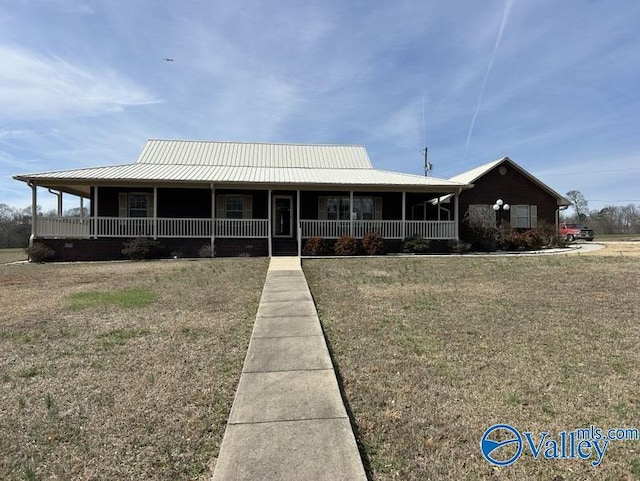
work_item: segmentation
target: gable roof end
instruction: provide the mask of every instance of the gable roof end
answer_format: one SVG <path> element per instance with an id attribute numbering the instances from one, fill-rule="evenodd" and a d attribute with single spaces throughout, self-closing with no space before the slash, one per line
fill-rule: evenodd
<path id="1" fill-rule="evenodd" d="M 544 183 L 520 166 L 507 156 L 487 163 L 452 177 L 448 180 L 468 184 L 472 184 L 480 178 L 495 168 L 503 164 L 508 164 L 517 171 L 556 199 L 559 206 L 568 206 L 573 204 L 570 201 Z"/>

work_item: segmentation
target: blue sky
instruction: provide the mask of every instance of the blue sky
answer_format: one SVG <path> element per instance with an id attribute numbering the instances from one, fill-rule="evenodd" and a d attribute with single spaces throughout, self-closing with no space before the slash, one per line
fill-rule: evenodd
<path id="1" fill-rule="evenodd" d="M 16 174 L 133 162 L 148 138 L 314 143 L 365 144 L 375 168 L 422 174 L 422 148 L 428 144 L 433 176 L 445 178 L 506 155 L 562 194 L 574 188 L 583 192 L 592 210 L 608 204 L 640 203 L 640 2 L 633 0 L 451 0 L 447 1 L 311 0 L 292 1 L 226 0 L 17 0 L 0 2 L 0 203 L 22 207 L 30 204 L 30 188 L 10 178 Z M 56 204 L 54 196 L 40 195 L 39 201 L 46 209 Z"/>

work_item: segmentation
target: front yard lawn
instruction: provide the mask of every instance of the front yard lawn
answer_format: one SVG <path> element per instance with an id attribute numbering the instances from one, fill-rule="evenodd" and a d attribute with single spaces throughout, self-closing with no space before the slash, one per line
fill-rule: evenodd
<path id="1" fill-rule="evenodd" d="M 243 363 L 268 264 L 267 259 L 213 259 L 209 260 L 62 264 L 29 264 L 0 266 L 0 427 L 0 480 L 68 479 L 210 479 Z"/>
<path id="2" fill-rule="evenodd" d="M 356 436 L 373 480 L 495 479 L 506 480 L 640 479 L 640 441 L 611 442 L 598 468 L 583 460 L 536 460 L 527 450 L 511 467 L 493 467 L 481 456 L 480 439 L 487 428 L 501 422 L 532 433 L 537 441 L 544 430 L 557 438 L 557 433 L 585 427 L 640 427 L 640 257 L 573 256 L 508 257 L 441 257 L 305 260 L 303 264 L 355 424 Z"/>

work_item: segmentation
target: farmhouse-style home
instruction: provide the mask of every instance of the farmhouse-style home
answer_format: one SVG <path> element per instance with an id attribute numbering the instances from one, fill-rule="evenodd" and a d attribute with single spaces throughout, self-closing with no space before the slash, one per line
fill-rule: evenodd
<path id="1" fill-rule="evenodd" d="M 374 169 L 364 147 L 348 145 L 314 145 L 164 140 L 149 140 L 136 161 L 131 164 L 19 175 L 13 178 L 27 183 L 32 188 L 33 220 L 31 242 L 37 240 L 56 251 L 56 259 L 119 259 L 124 240 L 141 236 L 159 239 L 166 250 L 194 256 L 203 246 L 210 245 L 216 256 L 299 254 L 307 239 L 317 235 L 329 240 L 345 235 L 361 238 L 368 232 L 377 232 L 397 249 L 403 238 L 410 236 L 441 240 L 457 240 L 459 227 L 459 200 L 464 189 L 471 188 L 468 181 L 448 180 Z M 84 218 L 62 217 L 62 201 L 56 217 L 36 217 L 38 187 L 48 189 L 62 199 L 63 193 L 89 200 L 89 216 Z M 429 202 L 447 195 L 447 205 Z"/>
<path id="2" fill-rule="evenodd" d="M 508 222 L 511 228 L 520 229 L 534 228 L 543 223 L 558 227 L 559 211 L 564 210 L 571 205 L 570 201 L 549 187 L 508 157 L 503 157 L 450 178 L 451 181 L 464 184 L 472 184 L 473 188 L 460 193 L 458 197 L 458 208 L 461 213 L 459 230 L 464 238 L 465 224 L 465 214 L 494 219 L 499 223 Z M 451 195 L 439 199 L 443 205 L 451 202 Z"/>

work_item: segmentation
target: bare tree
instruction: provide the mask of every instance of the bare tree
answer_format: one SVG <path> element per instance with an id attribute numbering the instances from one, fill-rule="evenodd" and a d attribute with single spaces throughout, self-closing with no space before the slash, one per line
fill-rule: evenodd
<path id="1" fill-rule="evenodd" d="M 576 213 L 576 217 L 578 222 L 584 222 L 586 219 L 589 212 L 588 209 L 588 202 L 580 191 L 576 190 L 570 190 L 566 195 L 568 199 L 572 202 Z"/>

